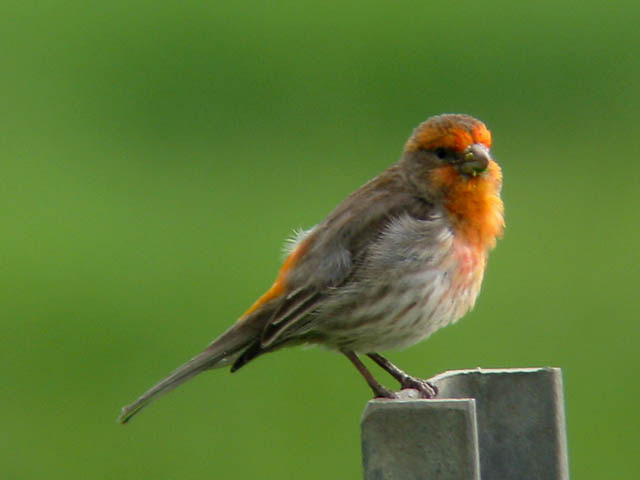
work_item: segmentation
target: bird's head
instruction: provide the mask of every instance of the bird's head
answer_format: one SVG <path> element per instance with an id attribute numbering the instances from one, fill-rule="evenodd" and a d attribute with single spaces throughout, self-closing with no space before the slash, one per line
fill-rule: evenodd
<path id="1" fill-rule="evenodd" d="M 457 114 L 445 114 L 432 117 L 417 127 L 405 145 L 405 156 L 417 165 L 422 164 L 423 168 L 417 170 L 430 169 L 439 169 L 457 173 L 461 180 L 473 178 L 484 174 L 492 161 L 490 153 L 491 141 L 491 133 L 483 123 L 467 115 Z"/>
<path id="2" fill-rule="evenodd" d="M 452 218 L 455 225 L 460 226 L 463 232 L 475 237 L 479 233 L 478 242 L 493 245 L 495 237 L 502 233 L 503 223 L 503 206 L 500 196 L 502 178 L 501 169 L 491 156 L 491 133 L 483 123 L 467 115 L 459 114 L 444 114 L 432 117 L 417 127 L 407 142 L 401 163 L 405 174 L 417 190 L 418 194 L 429 202 L 442 203 Z"/>

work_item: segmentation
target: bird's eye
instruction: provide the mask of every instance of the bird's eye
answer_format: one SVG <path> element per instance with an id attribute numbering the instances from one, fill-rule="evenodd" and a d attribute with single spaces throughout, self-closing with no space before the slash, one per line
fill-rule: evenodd
<path id="1" fill-rule="evenodd" d="M 445 159 L 447 156 L 447 152 L 445 148 L 437 148 L 435 151 L 436 156 L 441 159 Z"/>

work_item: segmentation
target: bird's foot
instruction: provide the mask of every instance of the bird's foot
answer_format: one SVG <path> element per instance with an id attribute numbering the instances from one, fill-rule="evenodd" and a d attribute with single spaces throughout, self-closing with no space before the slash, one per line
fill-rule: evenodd
<path id="1" fill-rule="evenodd" d="M 401 385 L 403 389 L 413 389 L 418 391 L 420 398 L 429 399 L 435 398 L 438 394 L 438 388 L 434 385 L 426 380 L 413 377 L 407 376 L 401 380 Z"/>
<path id="2" fill-rule="evenodd" d="M 368 356 L 397 380 L 403 389 L 410 389 L 415 390 L 419 393 L 419 398 L 423 398 L 428 399 L 437 397 L 438 391 L 437 387 L 426 380 L 413 377 L 397 367 L 385 358 L 376 353 L 369 353 Z"/>

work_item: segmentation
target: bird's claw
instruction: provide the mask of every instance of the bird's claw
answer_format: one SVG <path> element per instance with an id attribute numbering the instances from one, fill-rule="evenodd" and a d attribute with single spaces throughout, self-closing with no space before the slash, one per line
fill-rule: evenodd
<path id="1" fill-rule="evenodd" d="M 420 398 L 429 399 L 435 398 L 438 394 L 438 388 L 434 385 L 426 380 L 412 377 L 408 377 L 403 380 L 401 384 L 403 389 L 413 389 L 419 391 Z"/>

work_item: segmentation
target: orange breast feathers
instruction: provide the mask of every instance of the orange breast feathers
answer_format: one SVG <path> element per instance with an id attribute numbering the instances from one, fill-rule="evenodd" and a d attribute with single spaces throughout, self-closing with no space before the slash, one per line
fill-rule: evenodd
<path id="1" fill-rule="evenodd" d="M 501 237 L 504 230 L 503 203 L 500 197 L 502 174 L 499 165 L 490 159 L 488 168 L 483 174 L 476 177 L 468 178 L 463 177 L 452 165 L 446 165 L 433 169 L 431 173 L 432 185 L 444 194 L 444 206 L 450 217 L 456 236 L 468 244 L 485 252 L 495 247 L 496 237 Z"/>

